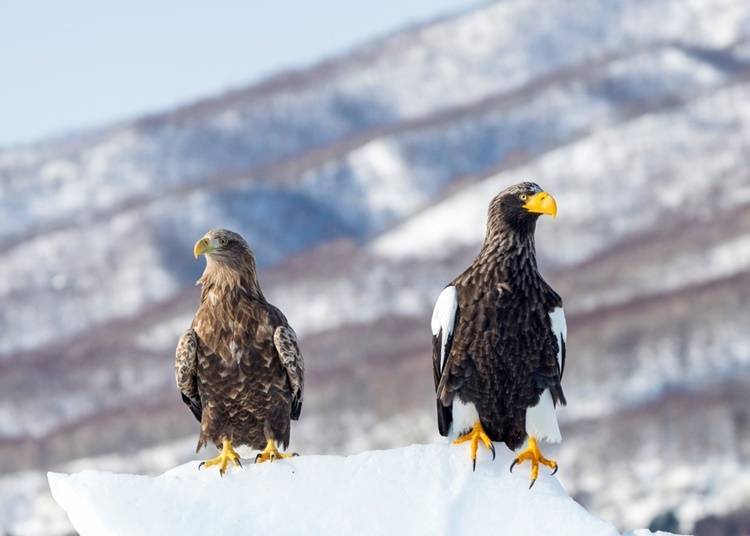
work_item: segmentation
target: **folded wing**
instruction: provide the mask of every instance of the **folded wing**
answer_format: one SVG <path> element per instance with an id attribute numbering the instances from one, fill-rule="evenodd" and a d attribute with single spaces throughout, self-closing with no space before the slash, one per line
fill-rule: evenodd
<path id="1" fill-rule="evenodd" d="M 191 328 L 183 333 L 178 342 L 175 354 L 175 366 L 176 382 L 183 401 L 189 408 L 198 421 L 201 422 L 202 412 L 202 406 L 197 386 L 197 357 L 198 347 L 195 331 Z"/>
<path id="2" fill-rule="evenodd" d="M 290 326 L 278 326 L 274 333 L 274 343 L 282 363 L 286 371 L 292 391 L 292 405 L 290 415 L 291 419 L 298 420 L 301 410 L 303 400 L 304 378 L 304 363 L 303 358 L 300 352 L 296 334 Z"/>
<path id="3" fill-rule="evenodd" d="M 448 435 L 452 420 L 452 404 L 444 405 L 441 400 L 440 385 L 446 370 L 453 340 L 453 334 L 458 312 L 458 300 L 457 291 L 454 286 L 448 286 L 442 291 L 437 300 L 433 312 L 431 326 L 433 338 L 433 366 L 436 395 L 437 413 L 439 430 L 442 436 Z"/>

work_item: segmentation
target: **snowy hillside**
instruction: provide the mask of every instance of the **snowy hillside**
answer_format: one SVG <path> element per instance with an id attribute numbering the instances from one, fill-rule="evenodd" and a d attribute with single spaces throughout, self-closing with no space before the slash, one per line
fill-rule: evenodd
<path id="1" fill-rule="evenodd" d="M 543 477 L 531 491 L 524 474 L 507 472 L 513 455 L 503 450 L 494 463 L 482 459 L 473 473 L 464 448 L 441 445 L 420 445 L 385 451 L 368 452 L 351 457 L 305 456 L 272 464 L 256 465 L 248 463 L 221 479 L 216 471 L 198 471 L 194 461 L 155 477 L 148 477 L 86 471 L 72 475 L 48 474 L 54 499 L 65 509 L 80 536 L 95 536 L 237 534 L 319 535 L 340 534 L 375 535 L 396 534 L 428 535 L 445 534 L 456 535 L 492 534 L 580 536 L 617 536 L 615 527 L 591 515 L 571 499 L 553 477 Z"/>
<path id="2" fill-rule="evenodd" d="M 282 308 L 302 339 L 306 363 L 306 407 L 291 439 L 300 452 L 346 454 L 436 439 L 428 323 L 435 296 L 471 261 L 482 238 L 488 201 L 500 188 L 519 180 L 535 179 L 558 198 L 559 218 L 540 222 L 536 241 L 543 275 L 563 296 L 571 336 L 564 386 L 570 404 L 561 411 L 560 480 L 581 505 L 623 530 L 672 516 L 684 532 L 697 532 L 706 521 L 750 523 L 750 336 L 746 327 L 750 306 L 750 3 L 739 0 L 640 0 L 620 2 L 549 0 L 503 0 L 395 33 L 316 65 L 177 109 L 22 148 L 0 150 L 0 533 L 25 536 L 67 533 L 70 525 L 49 496 L 45 471 L 73 472 L 86 468 L 156 474 L 191 458 L 197 426 L 175 392 L 171 361 L 176 337 L 189 322 L 198 297 L 194 282 L 203 266 L 192 258 L 192 243 L 210 227 L 227 226 L 243 233 L 257 254 L 265 295 Z"/>
<path id="3" fill-rule="evenodd" d="M 750 8 L 743 2 L 718 1 L 690 4 L 675 0 L 610 3 L 587 0 L 571 11 L 564 0 L 545 2 L 542 10 L 535 0 L 496 3 L 429 25 L 395 34 L 333 61 L 187 107 L 93 132 L 76 139 L 0 152 L 0 243 L 8 260 L 0 270 L 0 296 L 16 313 L 5 317 L 0 356 L 54 341 L 172 298 L 195 272 L 173 254 L 214 223 L 241 229 L 246 234 L 266 266 L 333 238 L 369 236 L 425 207 L 441 195 L 447 185 L 469 175 L 478 175 L 570 142 L 592 130 L 670 106 L 743 78 L 749 59 L 743 47 Z"/>

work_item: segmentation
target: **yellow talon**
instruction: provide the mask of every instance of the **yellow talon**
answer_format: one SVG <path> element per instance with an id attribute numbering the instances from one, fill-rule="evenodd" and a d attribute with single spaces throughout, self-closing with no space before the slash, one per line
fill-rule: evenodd
<path id="1" fill-rule="evenodd" d="M 461 444 L 468 441 L 470 442 L 470 454 L 473 464 L 473 471 L 476 467 L 476 460 L 479 441 L 481 441 L 487 449 L 491 451 L 493 461 L 495 458 L 495 447 L 490 438 L 486 433 L 481 423 L 478 419 L 474 424 L 471 431 L 459 437 L 453 441 L 453 444 Z"/>
<path id="2" fill-rule="evenodd" d="M 199 469 L 205 467 L 207 468 L 218 465 L 220 474 L 222 477 L 224 475 L 230 462 L 238 466 L 242 466 L 239 455 L 233 448 L 231 440 L 225 439 L 222 442 L 222 449 L 218 456 L 212 459 L 204 461 L 199 464 Z"/>
<path id="3" fill-rule="evenodd" d="M 255 463 L 260 463 L 268 461 L 272 462 L 278 459 L 284 459 L 293 457 L 298 455 L 297 453 L 293 453 L 289 454 L 279 452 L 273 440 L 269 439 L 266 446 L 264 450 L 262 451 L 256 456 Z"/>
<path id="4" fill-rule="evenodd" d="M 551 474 L 554 475 L 558 469 L 558 465 L 556 461 L 544 457 L 539 449 L 537 439 L 530 436 L 526 448 L 518 454 L 510 468 L 511 473 L 516 464 L 520 464 L 527 460 L 531 461 L 531 481 L 529 488 L 533 486 L 538 477 L 539 467 L 539 463 L 553 469 Z"/>

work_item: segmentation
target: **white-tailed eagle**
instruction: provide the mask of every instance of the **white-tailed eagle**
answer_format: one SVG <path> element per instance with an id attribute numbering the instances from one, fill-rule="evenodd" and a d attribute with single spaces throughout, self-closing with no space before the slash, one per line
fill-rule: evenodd
<path id="1" fill-rule="evenodd" d="M 295 333 L 280 310 L 266 300 L 258 283 L 254 255 L 241 235 L 222 229 L 210 231 L 194 245 L 194 256 L 206 255 L 206 268 L 198 282 L 201 286 L 201 301 L 190 328 L 182 335 L 177 346 L 175 363 L 177 384 L 184 401 L 201 424 L 197 452 L 209 441 L 222 450 L 217 457 L 202 463 L 205 467 L 218 466 L 222 476 L 230 462 L 240 465 L 240 457 L 233 447 L 244 445 L 263 451 L 255 458 L 257 462 L 290 457 L 278 451 L 278 444 L 287 449 L 290 435 L 290 420 L 298 420 L 302 406 L 304 365 Z"/>

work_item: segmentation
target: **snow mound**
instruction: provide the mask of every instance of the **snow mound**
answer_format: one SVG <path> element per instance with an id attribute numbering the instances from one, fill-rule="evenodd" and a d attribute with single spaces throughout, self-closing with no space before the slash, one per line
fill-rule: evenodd
<path id="1" fill-rule="evenodd" d="M 188 463 L 155 477 L 87 471 L 70 475 L 49 472 L 48 477 L 54 499 L 64 508 L 77 531 L 83 536 L 131 535 L 256 534 L 354 534 L 469 535 L 497 533 L 521 535 L 552 534 L 558 536 L 619 535 L 612 525 L 593 516 L 571 499 L 553 476 L 542 475 L 532 490 L 528 489 L 528 466 L 510 474 L 511 453 L 499 448 L 495 463 L 483 452 L 473 474 L 466 447 L 433 444 L 370 452 L 348 457 L 314 455 L 257 465 L 247 462 L 243 469 L 235 468 L 221 479 L 216 470 L 197 470 L 197 462 Z"/>

